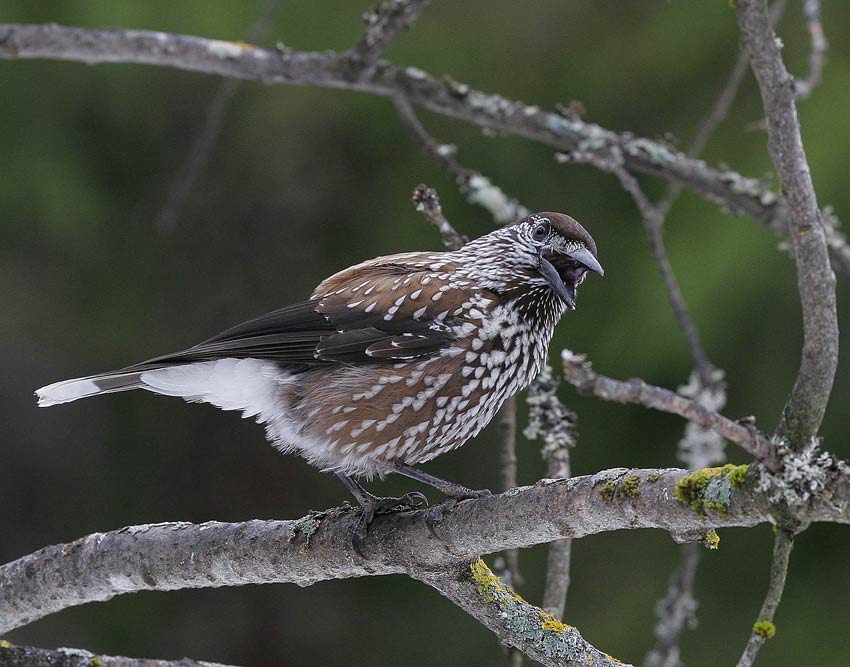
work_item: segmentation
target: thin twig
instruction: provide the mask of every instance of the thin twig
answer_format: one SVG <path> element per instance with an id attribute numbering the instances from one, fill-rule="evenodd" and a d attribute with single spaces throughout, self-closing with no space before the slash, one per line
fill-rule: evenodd
<path id="1" fill-rule="evenodd" d="M 447 170 L 458 185 L 465 186 L 474 172 L 463 167 L 455 158 L 456 147 L 451 144 L 442 144 L 436 141 L 428 132 L 422 124 L 409 101 L 404 96 L 393 96 L 393 102 L 401 120 L 413 140 L 420 145 L 424 152 Z"/>
<path id="2" fill-rule="evenodd" d="M 698 331 L 690 316 L 665 250 L 661 233 L 663 222 L 663 211 L 651 203 L 643 192 L 634 176 L 626 170 L 623 156 L 618 150 L 614 150 L 607 156 L 601 156 L 597 153 L 586 151 L 575 151 L 568 153 L 559 153 L 556 157 L 559 162 L 580 162 L 590 164 L 617 177 L 623 189 L 631 196 L 643 218 L 654 259 L 658 266 L 678 325 L 684 336 L 702 383 L 707 386 L 712 380 L 714 370 L 703 348 Z"/>
<path id="3" fill-rule="evenodd" d="M 671 577 L 667 595 L 656 604 L 656 610 L 659 620 L 654 629 L 657 642 L 655 646 L 645 657 L 644 667 L 677 667 L 681 666 L 679 642 L 685 626 L 694 626 L 696 621 L 695 615 L 697 603 L 693 595 L 696 573 L 704 547 L 697 541 L 683 547 L 683 554 L 678 567 Z"/>
<path id="4" fill-rule="evenodd" d="M 531 440 L 542 439 L 541 455 L 547 466 L 547 477 L 555 479 L 571 478 L 570 449 L 576 445 L 576 414 L 562 403 L 557 396 L 560 380 L 554 377 L 551 367 L 547 365 L 528 389 L 529 421 L 523 435 Z M 549 547 L 542 605 L 545 611 L 560 620 L 563 616 L 570 583 L 571 539 L 563 539 L 552 542 Z"/>
<path id="5" fill-rule="evenodd" d="M 773 621 L 776 610 L 780 602 L 786 580 L 790 556 L 793 546 L 793 534 L 785 529 L 776 528 L 775 539 L 768 591 L 760 611 L 759 615 L 737 667 L 751 667 L 761 647 L 766 640 L 773 637 L 776 630 Z"/>
<path id="6" fill-rule="evenodd" d="M 350 56 L 360 70 L 362 75 L 367 74 L 382 55 L 391 42 L 400 31 L 410 28 L 421 13 L 429 5 L 430 0 L 384 0 L 372 10 L 364 13 L 363 19 L 367 27 L 366 33 L 350 52 Z"/>
<path id="7" fill-rule="evenodd" d="M 0 667 L 161 667 L 230 667 L 222 664 L 183 658 L 179 660 L 170 660 L 135 658 L 97 654 L 81 649 L 69 648 L 46 649 L 38 647 L 14 645 L 0 641 Z"/>
<path id="8" fill-rule="evenodd" d="M 466 239 L 459 234 L 443 214 L 438 194 L 434 189 L 421 184 L 415 188 L 412 197 L 412 201 L 416 210 L 422 213 L 428 222 L 438 230 L 445 246 L 452 251 L 461 247 L 466 243 Z"/>
<path id="9" fill-rule="evenodd" d="M 803 11 L 810 37 L 811 49 L 809 60 L 809 70 L 805 79 L 796 79 L 794 88 L 796 97 L 802 100 L 808 98 L 820 82 L 828 45 L 821 21 L 821 15 L 820 0 L 803 0 Z"/>
<path id="10" fill-rule="evenodd" d="M 446 169 L 462 192 L 466 194 L 468 203 L 479 205 L 488 210 L 497 224 L 505 224 L 528 215 L 529 211 L 514 198 L 510 197 L 479 172 L 463 167 L 455 157 L 456 147 L 452 145 L 439 143 L 431 136 L 422 124 L 407 99 L 401 96 L 395 96 L 393 100 L 402 122 L 415 142 L 420 145 L 425 153 Z"/>
<path id="11" fill-rule="evenodd" d="M 206 169 L 222 131 L 227 113 L 232 101 L 242 84 L 242 80 L 231 78 L 224 78 L 218 85 L 208 106 L 207 112 L 200 130 L 197 134 L 187 155 L 171 186 L 167 199 L 156 220 L 158 230 L 167 231 L 173 230 L 194 188 Z M 265 0 L 258 16 L 249 31 L 247 41 L 253 44 L 262 42 L 269 31 L 275 14 L 280 7 L 280 0 Z"/>
<path id="12" fill-rule="evenodd" d="M 797 266 L 797 280 L 803 314 L 803 342 L 802 359 L 796 380 L 785 405 L 777 433 L 789 440 L 794 448 L 799 450 L 818 432 L 832 388 L 838 358 L 838 326 L 836 309 L 835 276 L 830 265 L 826 235 L 802 141 L 794 96 L 794 80 L 783 63 L 776 36 L 771 27 L 763 0 L 738 0 L 737 7 L 742 49 L 748 53 L 759 87 L 766 115 L 768 130 L 768 147 L 789 207 L 791 237 Z"/>
<path id="13" fill-rule="evenodd" d="M 595 373 L 584 355 L 577 355 L 566 349 L 562 354 L 564 378 L 584 394 L 591 394 L 609 401 L 638 404 L 667 413 L 676 414 L 697 424 L 702 428 L 714 430 L 774 470 L 777 464 L 773 456 L 773 449 L 768 438 L 750 423 L 744 424 L 734 421 L 708 409 L 696 402 L 667 389 L 649 384 L 641 379 L 633 379 L 623 382 Z"/>

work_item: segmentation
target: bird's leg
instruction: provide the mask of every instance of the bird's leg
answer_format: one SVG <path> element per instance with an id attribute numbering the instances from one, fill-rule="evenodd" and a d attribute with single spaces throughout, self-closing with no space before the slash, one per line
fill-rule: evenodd
<path id="1" fill-rule="evenodd" d="M 445 512 L 453 507 L 462 500 L 478 498 L 492 495 L 488 489 L 475 490 L 430 474 L 408 465 L 401 465 L 396 468 L 397 473 L 431 486 L 445 494 L 447 499 L 431 508 L 427 513 L 425 518 L 427 527 L 432 534 L 437 537 L 435 527 L 442 519 Z"/>
<path id="2" fill-rule="evenodd" d="M 354 479 L 341 473 L 337 473 L 338 477 L 357 500 L 362 508 L 362 514 L 356 525 L 352 534 L 352 545 L 357 553 L 362 557 L 366 558 L 363 546 L 363 542 L 368 532 L 368 528 L 377 513 L 393 511 L 402 511 L 410 509 L 416 509 L 428 503 L 427 498 L 420 492 L 410 492 L 400 497 L 380 497 L 371 493 Z"/>

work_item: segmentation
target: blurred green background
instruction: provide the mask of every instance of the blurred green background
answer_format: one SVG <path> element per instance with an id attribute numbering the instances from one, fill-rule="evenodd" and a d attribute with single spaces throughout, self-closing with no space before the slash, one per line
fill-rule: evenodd
<path id="1" fill-rule="evenodd" d="M 460 231 L 474 237 L 492 228 L 488 212 L 468 205 L 448 177 L 409 140 L 388 100 L 349 92 L 243 83 L 235 97 L 209 164 L 173 229 L 164 232 L 154 223 L 219 85 L 216 77 L 152 67 L 0 60 L 0 246 L 2 475 L 0 479 L 0 562 L 9 561 L 43 546 L 135 523 L 296 517 L 347 498 L 342 484 L 293 457 L 282 457 L 264 442 L 263 429 L 232 414 L 136 391 L 39 411 L 31 391 L 51 381 L 114 368 L 193 344 L 231 324 L 303 297 L 326 275 L 362 259 L 403 250 L 441 248 L 438 236 L 409 205 L 410 190 L 421 181 L 438 188 L 446 213 Z M 726 2 L 437 1 L 386 53 L 391 60 L 548 108 L 580 99 L 594 123 L 687 145 L 738 55 L 735 15 Z M 12 643 L 81 647 L 104 653 L 170 658 L 189 657 L 248 665 L 501 664 L 501 651 L 492 635 L 432 590 L 402 576 L 321 583 L 307 589 L 284 585 L 130 595 L 65 611 L 7 635 Z M 633 206 L 613 179 L 591 168 L 556 165 L 550 149 L 513 137 L 487 138 L 476 127 L 422 112 L 422 119 L 440 140 L 457 143 L 461 162 L 484 173 L 533 210 L 566 210 L 586 225 L 597 239 L 607 276 L 586 282 L 577 311 L 564 318 L 552 347 L 589 352 L 598 371 L 676 388 L 692 368 Z M 730 417 L 753 414 L 768 431 L 774 426 L 799 362 L 801 328 L 794 265 L 766 229 L 685 192 L 665 227 L 670 256 L 711 359 L 728 374 Z M 653 643 L 654 609 L 681 551 L 663 532 L 629 531 L 583 539 L 576 544 L 566 620 L 608 653 L 638 663 Z M 777 666 L 845 664 L 850 654 L 848 528 L 815 525 L 798 540 L 776 636 L 763 650 L 760 662 Z M 765 527 L 721 531 L 721 550 L 705 553 L 697 584 L 699 628 L 682 639 L 683 657 L 690 666 L 735 664 L 756 616 L 766 585 L 773 533 Z M 0 21 L 153 29 L 242 40 L 259 12 L 261 2 L 74 1 L 42 3 L 8 0 L 0 8 Z M 822 84 L 800 108 L 806 145 L 820 201 L 850 220 L 846 149 L 850 117 L 850 2 L 826 2 L 823 20 L 831 46 Z M 561 398 L 579 413 L 580 440 L 572 458 L 575 475 L 615 466 L 676 466 L 675 446 L 684 424 L 671 416 L 579 397 L 566 386 Z M 266 41 L 303 49 L 346 49 L 358 39 L 365 2 L 282 0 Z M 704 158 L 754 177 L 772 173 L 764 133 L 747 127 L 762 116 L 755 83 L 749 75 L 731 115 L 714 136 Z M 495 428 L 465 447 L 428 465 L 428 470 L 475 487 L 499 487 Z M 847 458 L 850 383 L 843 363 L 823 429 L 827 448 Z M 791 2 L 780 29 L 791 69 L 804 73 L 809 45 L 797 2 Z M 546 548 L 523 552 L 524 597 L 540 601 Z M 520 481 L 529 484 L 544 474 L 538 444 L 520 440 Z M 405 480 L 390 480 L 372 489 L 389 494 L 412 487 Z M 839 309 L 847 310 L 848 277 L 840 276 Z M 648 191 L 658 195 L 666 184 L 646 180 Z M 733 462 L 746 460 L 730 447 Z"/>

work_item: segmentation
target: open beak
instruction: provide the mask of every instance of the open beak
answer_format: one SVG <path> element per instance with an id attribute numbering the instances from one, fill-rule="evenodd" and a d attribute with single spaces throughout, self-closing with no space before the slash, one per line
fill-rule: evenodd
<path id="1" fill-rule="evenodd" d="M 585 275 L 588 270 L 604 275 L 604 271 L 601 265 L 589 250 L 585 248 L 579 248 L 578 250 L 568 253 L 545 252 L 540 255 L 539 273 L 547 280 L 569 309 L 574 310 L 576 306 L 576 287 L 583 282 Z"/>

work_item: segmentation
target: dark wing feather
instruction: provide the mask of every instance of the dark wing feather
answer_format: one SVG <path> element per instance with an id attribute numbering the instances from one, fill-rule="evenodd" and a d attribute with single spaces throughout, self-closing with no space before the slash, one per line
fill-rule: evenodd
<path id="1" fill-rule="evenodd" d="M 430 282 L 424 279 L 428 272 L 394 260 L 398 257 L 412 262 L 417 255 L 409 254 L 374 260 L 345 270 L 323 282 L 310 300 L 285 307 L 235 326 L 189 349 L 155 358 L 121 371 L 144 371 L 165 366 L 228 358 L 250 358 L 265 359 L 300 368 L 329 363 L 356 363 L 404 360 L 431 355 L 441 350 L 455 338 L 448 323 L 454 318 L 446 317 L 465 297 L 458 291 L 448 292 L 440 303 L 429 300 L 434 288 L 422 289 Z M 417 295 L 398 302 L 402 294 Z"/>
<path id="2" fill-rule="evenodd" d="M 314 364 L 319 363 L 315 356 L 316 347 L 322 337 L 336 330 L 326 317 L 316 311 L 317 301 L 311 300 L 285 307 L 233 327 L 189 349 L 151 359 L 123 370 L 148 370 L 165 366 L 226 358 L 251 358 L 266 359 L 285 364 Z"/>

